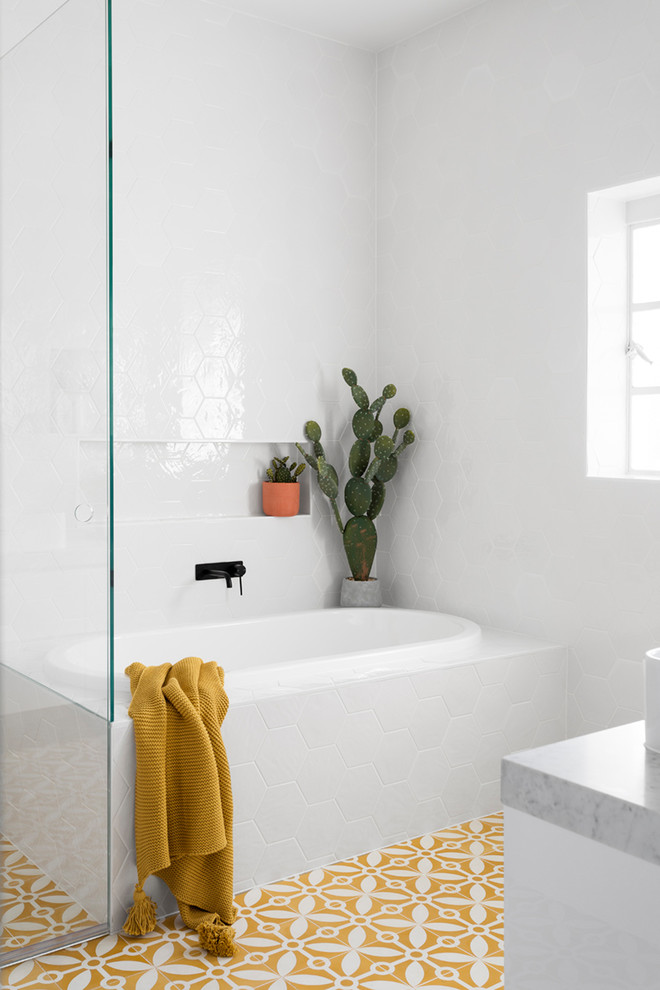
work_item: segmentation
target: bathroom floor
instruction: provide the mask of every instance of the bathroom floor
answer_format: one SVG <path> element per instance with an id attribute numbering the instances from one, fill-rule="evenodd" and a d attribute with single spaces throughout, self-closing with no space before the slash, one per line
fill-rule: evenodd
<path id="1" fill-rule="evenodd" d="M 60 936 L 82 928 L 91 928 L 99 923 L 36 866 L 5 836 L 0 835 L 0 904 L 1 912 L 0 951 L 12 951 L 46 939 Z"/>
<path id="2" fill-rule="evenodd" d="M 238 917 L 235 928 L 240 951 L 230 960 L 215 959 L 199 948 L 195 934 L 181 927 L 179 918 L 168 918 L 149 935 L 137 940 L 109 935 L 5 970 L 2 986 L 40 990 L 56 985 L 61 990 L 214 990 L 394 990 L 398 987 L 468 990 L 503 987 L 502 817 L 497 813 L 237 895 Z"/>

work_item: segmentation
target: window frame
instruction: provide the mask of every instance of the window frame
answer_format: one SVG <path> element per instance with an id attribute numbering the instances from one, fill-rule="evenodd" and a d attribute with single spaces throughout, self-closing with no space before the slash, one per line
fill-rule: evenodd
<path id="1" fill-rule="evenodd" d="M 633 279 L 634 275 L 633 254 L 633 239 L 635 230 L 651 226 L 660 227 L 660 216 L 647 219 L 627 221 L 626 270 L 627 293 L 626 334 L 626 355 L 627 359 L 626 380 L 626 447 L 625 454 L 626 476 L 633 478 L 645 478 L 660 479 L 660 469 L 655 471 L 649 468 L 635 469 L 631 465 L 632 442 L 632 400 L 634 395 L 660 395 L 660 386 L 634 386 L 632 382 L 633 360 L 643 360 L 631 350 L 634 343 L 633 334 L 633 321 L 635 313 L 653 311 L 660 312 L 660 298 L 651 302 L 633 303 Z"/>
<path id="2" fill-rule="evenodd" d="M 644 360 L 638 353 L 633 359 L 633 313 L 646 308 L 660 311 L 660 305 L 632 304 L 632 254 L 633 232 L 635 228 L 660 223 L 660 176 L 610 188 L 587 193 L 587 251 L 586 476 L 590 478 L 660 481 L 660 470 L 631 468 L 633 431 L 633 399 L 640 394 L 660 394 L 660 386 L 632 386 L 632 360 Z"/>

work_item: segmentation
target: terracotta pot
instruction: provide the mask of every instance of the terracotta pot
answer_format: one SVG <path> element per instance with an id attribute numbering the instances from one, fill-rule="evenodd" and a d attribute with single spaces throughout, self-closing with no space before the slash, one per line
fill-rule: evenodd
<path id="1" fill-rule="evenodd" d="M 296 482 L 290 483 L 262 482 L 262 501 L 264 514 L 271 516 L 278 516 L 283 517 L 296 515 L 299 511 L 300 495 L 300 485 Z"/>

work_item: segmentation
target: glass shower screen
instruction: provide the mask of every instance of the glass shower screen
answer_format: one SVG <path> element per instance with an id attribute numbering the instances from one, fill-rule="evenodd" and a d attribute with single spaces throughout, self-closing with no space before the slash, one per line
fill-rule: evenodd
<path id="1" fill-rule="evenodd" d="M 7 964 L 108 929 L 108 838 L 107 815 L 109 604 L 109 374 L 107 160 L 107 41 L 105 0 L 14 0 L 0 9 L 0 209 L 0 326 L 2 405 L 0 441 L 1 596 L 0 685 L 0 836 L 3 908 L 0 964 Z M 101 670 L 69 669 L 64 660 L 79 643 L 92 639 L 98 644 Z"/>

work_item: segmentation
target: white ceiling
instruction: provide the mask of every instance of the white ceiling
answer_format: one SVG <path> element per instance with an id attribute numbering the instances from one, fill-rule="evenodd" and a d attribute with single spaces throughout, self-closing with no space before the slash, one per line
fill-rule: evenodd
<path id="1" fill-rule="evenodd" d="M 65 5 L 66 0 L 0 0 L 0 58 L 6 54 L 60 7 Z"/>
<path id="2" fill-rule="evenodd" d="M 240 12 L 264 18 L 271 21 L 338 41 L 345 44 L 369 50 L 380 51 L 464 10 L 478 5 L 486 0 L 221 0 L 223 5 Z"/>
<path id="3" fill-rule="evenodd" d="M 366 50 L 380 51 L 462 11 L 481 4 L 486 0 L 217 0 L 222 6 Z M 0 56 L 6 53 L 60 7 L 65 5 L 68 0 L 0 0 Z"/>

